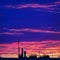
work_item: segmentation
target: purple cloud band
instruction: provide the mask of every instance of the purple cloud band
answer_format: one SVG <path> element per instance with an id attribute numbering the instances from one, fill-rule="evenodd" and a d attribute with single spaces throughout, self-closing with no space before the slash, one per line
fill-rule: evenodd
<path id="1" fill-rule="evenodd" d="M 59 9 L 60 11 L 60 8 L 57 7 L 60 5 L 60 1 L 56 1 L 56 2 L 45 4 L 32 3 L 27 4 L 23 4 L 11 5 L 6 5 L 3 7 L 10 8 L 20 9 L 27 8 L 40 8 L 41 9 L 42 8 L 47 10 L 45 11 L 52 12 L 60 13 Z"/>
<path id="2" fill-rule="evenodd" d="M 20 4 L 15 6 L 13 5 L 7 5 L 4 7 L 13 8 L 18 8 L 16 9 L 25 8 L 30 8 L 28 7 L 33 8 L 48 8 L 53 6 L 57 6 L 55 5 L 43 5 L 31 3 L 29 4 L 20 5 Z"/>
<path id="3" fill-rule="evenodd" d="M 36 29 L 28 28 L 24 28 L 22 29 L 6 29 L 9 31 L 5 32 L 5 31 L 0 33 L 1 36 L 1 34 L 8 35 L 23 35 L 25 34 L 21 32 L 29 32 L 38 33 L 42 33 L 55 34 L 60 34 L 60 32 L 52 31 L 48 30 Z"/>
<path id="4" fill-rule="evenodd" d="M 25 29 L 9 29 L 9 31 L 13 31 L 22 32 L 22 31 L 33 32 L 44 33 L 51 33 L 56 34 L 60 34 L 60 32 L 52 31 L 47 30 L 35 29 L 27 28 L 23 28 Z"/>
<path id="5" fill-rule="evenodd" d="M 0 34 L 0 35 L 4 34 L 5 35 L 23 35 L 25 33 L 21 33 L 13 32 L 3 32 L 1 33 Z"/>

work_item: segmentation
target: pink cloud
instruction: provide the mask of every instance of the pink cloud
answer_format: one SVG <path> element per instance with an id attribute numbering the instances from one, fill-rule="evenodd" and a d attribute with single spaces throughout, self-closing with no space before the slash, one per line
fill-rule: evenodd
<path id="1" fill-rule="evenodd" d="M 56 1 L 58 2 L 54 2 L 54 4 L 59 5 L 60 5 L 60 1 Z"/>
<path id="2" fill-rule="evenodd" d="M 13 32 L 4 32 L 0 33 L 0 34 L 11 35 L 23 35 L 25 33 L 21 33 Z"/>
<path id="3" fill-rule="evenodd" d="M 55 34 L 60 34 L 60 32 L 48 30 L 36 29 L 28 28 L 24 28 L 22 29 L 6 29 L 10 32 L 4 32 L 0 33 L 0 35 L 4 34 L 5 35 L 23 35 L 25 34 L 21 32 L 29 32 L 38 33 L 42 33 Z"/>
<path id="4" fill-rule="evenodd" d="M 37 4 L 31 3 L 33 4 L 27 4 L 21 5 L 17 5 L 18 7 L 16 8 L 29 8 L 27 7 L 36 8 L 46 8 L 54 6 L 52 5 L 45 5 Z"/>
<path id="5" fill-rule="evenodd" d="M 24 31 L 29 32 L 33 32 L 38 33 L 36 32 L 41 33 L 47 33 L 56 34 L 60 34 L 60 32 L 52 31 L 47 30 L 35 29 L 27 28 L 23 28 L 25 29 L 9 29 L 9 31 L 13 31 L 20 32 Z"/>
<path id="6" fill-rule="evenodd" d="M 24 4 L 12 5 L 7 5 L 4 7 L 11 8 L 18 8 L 16 9 L 25 8 L 30 8 L 28 7 L 33 8 L 47 8 L 52 7 L 57 5 L 50 4 L 52 5 L 48 4 L 44 5 L 35 3 L 31 3 L 29 4 Z"/>
<path id="7" fill-rule="evenodd" d="M 47 11 L 52 13 L 54 12 L 55 14 L 55 12 L 60 13 L 57 11 L 55 11 L 58 6 L 59 4 L 60 6 L 60 1 L 56 1 L 56 2 L 45 4 L 32 3 L 27 4 L 23 4 L 11 5 L 6 5 L 3 7 L 10 8 L 20 9 L 31 8 L 37 8 L 35 9 L 39 8 L 39 12 L 41 8 L 46 9 L 43 11 Z M 57 10 L 58 10 L 58 9 L 57 8 Z M 37 11 L 37 10 L 36 9 L 36 11 Z M 53 12 L 51 12 L 51 11 L 52 11 Z"/>

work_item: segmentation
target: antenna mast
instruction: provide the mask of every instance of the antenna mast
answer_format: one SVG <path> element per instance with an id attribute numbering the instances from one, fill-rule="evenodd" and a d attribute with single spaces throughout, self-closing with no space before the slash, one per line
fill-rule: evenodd
<path id="1" fill-rule="evenodd" d="M 20 57 L 20 50 L 19 43 L 19 39 L 18 41 L 18 57 Z"/>

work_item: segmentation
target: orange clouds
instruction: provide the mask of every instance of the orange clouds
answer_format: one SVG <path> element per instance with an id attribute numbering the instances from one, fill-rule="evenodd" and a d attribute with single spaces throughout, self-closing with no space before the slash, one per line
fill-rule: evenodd
<path id="1" fill-rule="evenodd" d="M 59 49 L 60 45 L 60 41 L 54 40 L 45 40 L 47 41 L 34 42 L 20 42 L 20 48 L 24 48 L 25 51 L 26 49 L 27 55 L 28 56 L 32 54 L 37 54 L 38 56 L 41 55 L 39 56 L 45 55 L 49 55 L 51 57 L 59 58 L 57 57 L 60 56 L 60 47 Z M 5 58 L 7 53 L 10 57 L 14 54 L 15 54 L 15 58 L 16 57 L 18 56 L 16 55 L 18 52 L 17 47 L 18 49 L 18 45 L 16 41 L 15 43 L 7 44 L 0 44 L 0 49 L 1 47 L 0 52 L 3 57 L 3 54 L 5 54 Z M 4 45 L 4 49 L 3 47 Z M 21 52 L 21 51 L 20 50 L 20 52 Z M 11 53 L 11 56 L 10 55 Z"/>

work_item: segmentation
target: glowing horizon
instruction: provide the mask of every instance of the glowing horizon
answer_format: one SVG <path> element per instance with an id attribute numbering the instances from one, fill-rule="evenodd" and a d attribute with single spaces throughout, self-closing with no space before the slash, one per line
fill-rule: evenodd
<path id="1" fill-rule="evenodd" d="M 58 58 L 60 55 L 60 47 L 59 49 L 60 45 L 60 41 L 56 40 L 55 41 L 53 40 L 44 40 L 46 41 L 33 42 L 20 42 L 20 48 L 24 48 L 25 51 L 26 49 L 27 55 L 27 56 L 31 56 L 29 55 L 34 54 L 38 56 L 48 55 L 52 58 Z M 0 52 L 2 55 L 0 56 L 4 57 L 13 58 L 15 57 L 16 59 L 18 56 L 18 48 L 17 50 L 18 46 L 17 42 L 12 42 L 14 43 L 6 44 L 0 44 L 0 48 L 2 45 L 2 49 L 1 47 Z M 5 50 L 5 51 L 4 52 L 4 50 Z M 5 55 L 5 53 L 6 53 L 6 54 Z"/>

